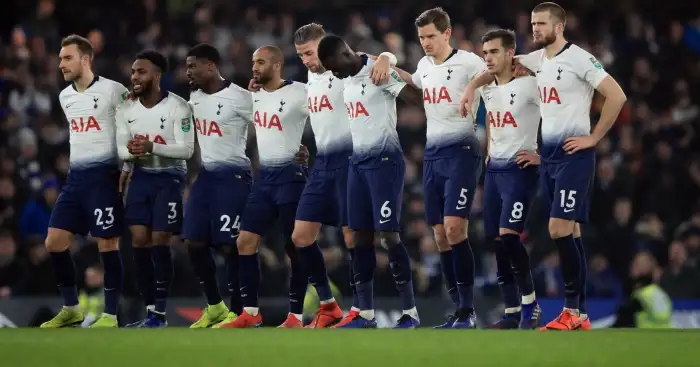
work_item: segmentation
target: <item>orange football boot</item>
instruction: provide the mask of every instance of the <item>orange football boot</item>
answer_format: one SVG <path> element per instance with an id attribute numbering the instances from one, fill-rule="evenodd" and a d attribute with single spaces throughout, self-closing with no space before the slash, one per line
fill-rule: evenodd
<path id="1" fill-rule="evenodd" d="M 349 312 L 340 322 L 330 328 L 339 328 L 351 322 L 355 317 L 359 316 L 359 310 L 350 310 Z"/>
<path id="2" fill-rule="evenodd" d="M 222 324 L 218 328 L 256 328 L 262 326 L 262 318 L 260 312 L 255 316 L 251 315 L 244 310 L 236 319 L 228 323 Z"/>
<path id="3" fill-rule="evenodd" d="M 302 323 L 297 317 L 290 313 L 287 318 L 278 328 L 303 328 L 303 324 Z"/>
<path id="4" fill-rule="evenodd" d="M 576 330 L 583 331 L 590 331 L 591 329 L 591 322 L 589 317 L 586 317 L 584 320 L 583 318 L 580 327 Z"/>
<path id="5" fill-rule="evenodd" d="M 334 300 L 332 303 L 322 304 L 319 308 L 314 317 L 313 321 L 308 325 L 304 328 L 325 328 L 330 327 L 338 323 L 342 320 L 343 316 L 343 312 L 338 305 Z"/>
<path id="6" fill-rule="evenodd" d="M 582 326 L 583 320 L 577 315 L 576 315 L 569 310 L 565 308 L 558 317 L 550 322 L 539 330 L 557 330 L 561 331 L 570 330 L 577 330 Z"/>

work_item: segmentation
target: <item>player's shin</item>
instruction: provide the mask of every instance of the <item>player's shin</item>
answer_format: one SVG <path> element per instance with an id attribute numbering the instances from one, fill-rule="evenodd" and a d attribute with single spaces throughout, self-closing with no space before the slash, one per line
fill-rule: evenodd
<path id="1" fill-rule="evenodd" d="M 65 307 L 78 307 L 78 294 L 76 284 L 75 266 L 71 254 L 69 250 L 65 250 L 58 252 L 53 252 L 49 251 L 53 266 L 55 279 L 57 283 L 58 289 L 63 299 L 63 303 Z"/>
<path id="2" fill-rule="evenodd" d="M 239 257 L 237 248 L 235 244 L 229 246 L 230 250 L 226 255 L 228 278 L 228 288 L 230 295 L 230 300 L 229 309 L 237 315 L 241 314 L 243 310 L 243 306 L 241 298 L 239 275 Z"/>
<path id="3" fill-rule="evenodd" d="M 210 248 L 202 243 L 188 242 L 187 245 L 190 260 L 193 270 L 203 289 L 208 305 L 216 305 L 222 302 L 222 298 L 219 291 L 216 276 L 216 266 Z"/>
<path id="4" fill-rule="evenodd" d="M 155 287 L 154 297 L 155 301 L 155 313 L 164 317 L 166 311 L 168 294 L 173 275 L 173 264 L 171 250 L 168 241 L 158 241 L 159 236 L 154 233 L 154 240 L 158 243 L 166 243 L 153 246 L 152 251 L 154 267 Z"/>
<path id="5" fill-rule="evenodd" d="M 137 284 L 144 303 L 148 309 L 153 309 L 155 302 L 154 292 L 155 288 L 154 268 L 153 261 L 152 252 L 150 247 L 140 247 L 134 246 L 132 250 L 135 264 L 135 269 Z"/>
<path id="6" fill-rule="evenodd" d="M 503 246 L 509 257 L 512 268 L 522 299 L 522 306 L 531 304 L 536 301 L 534 289 L 534 285 L 530 269 L 530 261 L 528 253 L 520 239 L 520 235 L 515 233 L 501 234 Z"/>
<path id="7" fill-rule="evenodd" d="M 320 223 L 314 223 L 296 220 L 294 231 L 291 237 L 296 249 L 295 252 L 309 281 L 316 289 L 321 304 L 330 303 L 334 301 L 329 283 L 323 254 L 315 239 L 320 228 Z"/>
<path id="8" fill-rule="evenodd" d="M 347 226 L 342 228 L 344 240 L 348 251 L 348 261 L 349 259 L 348 268 L 349 284 L 351 289 L 352 295 L 352 300 L 351 311 L 359 312 L 359 306 L 355 284 L 354 277 L 354 265 L 353 267 L 355 256 L 355 244 L 353 235 L 352 231 Z"/>
<path id="9" fill-rule="evenodd" d="M 388 250 L 389 263 L 393 278 L 401 300 L 403 312 L 418 321 L 418 314 L 416 309 L 412 278 L 412 273 L 409 254 L 401 241 L 398 233 L 388 232 L 380 232 L 381 245 Z"/>
<path id="10" fill-rule="evenodd" d="M 565 286 L 565 307 L 577 314 L 579 310 L 580 283 L 581 275 L 579 253 L 576 247 L 573 236 L 570 234 L 565 236 L 553 239 L 558 249 Z"/>
<path id="11" fill-rule="evenodd" d="M 260 267 L 259 258 L 257 250 L 260 236 L 246 231 L 241 231 L 237 243 L 239 263 L 239 278 L 240 286 L 239 288 L 244 311 L 251 316 L 257 317 L 259 312 L 258 300 L 258 296 L 260 284 Z"/>
<path id="12" fill-rule="evenodd" d="M 507 241 L 502 238 L 509 236 L 507 235 L 493 241 L 495 250 L 497 269 L 497 279 L 499 288 L 505 307 L 505 313 L 519 316 L 520 310 L 519 290 L 517 285 L 513 267 L 512 267 L 507 245 Z"/>
<path id="13" fill-rule="evenodd" d="M 123 281 L 123 267 L 119 249 L 119 238 L 111 239 L 99 239 L 98 244 L 104 269 L 104 313 L 108 315 L 116 317 L 118 311 L 118 307 Z"/>
<path id="14" fill-rule="evenodd" d="M 586 294 L 587 278 L 587 262 L 585 249 L 579 233 L 577 238 L 575 233 L 574 241 L 579 254 L 580 264 L 580 285 L 579 306 L 579 310 L 581 315 L 584 320 L 587 316 Z"/>
<path id="15" fill-rule="evenodd" d="M 304 300 L 308 283 L 308 279 L 306 275 L 299 255 L 293 244 L 289 243 L 285 246 L 285 250 L 290 260 L 291 269 L 290 269 L 289 292 L 289 297 L 290 313 L 301 322 L 303 315 L 303 308 Z"/>
<path id="16" fill-rule="evenodd" d="M 374 233 L 370 231 L 356 231 L 354 236 L 356 245 L 355 249 L 354 274 L 355 284 L 360 311 L 360 316 L 367 320 L 374 320 L 374 305 L 373 286 L 374 274 L 376 266 L 376 255 L 374 247 Z"/>

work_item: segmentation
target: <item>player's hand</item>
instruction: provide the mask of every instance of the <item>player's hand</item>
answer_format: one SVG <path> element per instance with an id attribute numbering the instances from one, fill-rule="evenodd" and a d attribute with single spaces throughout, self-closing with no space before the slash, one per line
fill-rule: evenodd
<path id="1" fill-rule="evenodd" d="M 131 171 L 121 171 L 119 181 L 119 194 L 123 194 L 127 184 L 129 182 L 131 175 Z"/>
<path id="2" fill-rule="evenodd" d="M 355 53 L 358 55 L 363 56 L 363 55 L 368 57 L 370 59 L 375 61 L 379 58 L 377 56 L 370 54 L 365 53 L 363 52 L 359 52 L 359 51 Z"/>
<path id="3" fill-rule="evenodd" d="M 489 161 L 490 157 L 488 154 L 485 159 L 484 165 L 486 166 L 484 167 L 488 166 Z"/>
<path id="4" fill-rule="evenodd" d="M 582 137 L 573 137 L 566 139 L 563 148 L 567 154 L 573 154 L 579 151 L 595 147 L 597 141 L 594 137 L 590 136 L 584 136 Z"/>
<path id="5" fill-rule="evenodd" d="M 525 167 L 540 165 L 541 163 L 541 158 L 538 154 L 526 151 L 522 151 L 516 154 L 516 163 L 522 168 L 527 168 Z"/>
<path id="6" fill-rule="evenodd" d="M 530 70 L 525 67 L 521 64 L 517 58 L 513 58 L 513 76 L 517 78 L 518 77 L 528 76 L 532 74 L 531 73 Z"/>
<path id="7" fill-rule="evenodd" d="M 466 117 L 473 114 L 472 108 L 475 97 L 475 89 L 470 85 L 468 85 L 465 90 L 463 95 L 460 101 L 459 110 L 461 116 Z"/>
<path id="8" fill-rule="evenodd" d="M 370 74 L 371 79 L 374 84 L 377 85 L 387 82 L 389 78 L 390 73 L 392 70 L 389 58 L 385 56 L 383 57 L 378 57 L 376 61 L 373 65 Z"/>
<path id="9" fill-rule="evenodd" d="M 152 152 L 153 148 L 153 143 L 145 138 L 146 137 L 139 135 L 135 135 L 134 139 L 130 140 L 127 146 L 131 154 L 135 156 L 140 156 L 145 155 Z"/>
<path id="10" fill-rule="evenodd" d="M 305 145 L 301 144 L 298 152 L 296 153 L 295 158 L 295 162 L 299 164 L 305 164 L 308 162 L 309 154 L 308 148 Z"/>
<path id="11" fill-rule="evenodd" d="M 249 91 L 254 92 L 258 92 L 262 87 L 262 85 L 256 83 L 254 79 L 251 79 L 249 82 L 248 89 Z"/>

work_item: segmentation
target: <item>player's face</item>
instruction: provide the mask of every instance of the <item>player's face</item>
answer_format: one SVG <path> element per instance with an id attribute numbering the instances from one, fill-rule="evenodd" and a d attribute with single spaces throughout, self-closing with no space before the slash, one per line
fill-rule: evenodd
<path id="1" fill-rule="evenodd" d="M 156 73 L 154 69 L 154 65 L 150 61 L 139 59 L 134 61 L 132 67 L 131 76 L 132 88 L 134 95 L 138 97 L 146 95 L 150 93 L 153 87 L 156 77 Z"/>
<path id="2" fill-rule="evenodd" d="M 272 59 L 270 54 L 265 50 L 257 50 L 253 55 L 252 61 L 253 63 L 252 72 L 254 81 L 259 84 L 265 84 L 270 81 L 274 77 L 275 73 L 279 72 L 280 68 L 280 63 L 274 63 Z"/>
<path id="3" fill-rule="evenodd" d="M 555 42 L 556 40 L 556 27 L 558 26 L 555 22 L 549 11 L 545 11 L 543 12 L 533 12 L 531 16 L 531 20 L 534 44 L 539 47 L 545 47 Z"/>
<path id="4" fill-rule="evenodd" d="M 319 59 L 317 54 L 318 44 L 319 40 L 314 40 L 301 44 L 295 44 L 297 54 L 300 58 L 302 62 L 308 69 L 310 71 L 314 73 L 322 73 L 324 69 Z"/>
<path id="5" fill-rule="evenodd" d="M 210 77 L 211 73 L 211 63 L 206 60 L 200 60 L 193 56 L 189 56 L 186 60 L 186 74 L 190 88 L 194 90 L 199 88 L 201 85 L 205 84 L 205 81 Z"/>
<path id="6" fill-rule="evenodd" d="M 490 74 L 498 74 L 504 71 L 507 67 L 511 67 L 514 53 L 513 49 L 506 50 L 502 45 L 502 41 L 499 39 L 494 39 L 484 43 L 482 48 L 485 61 L 487 65 L 487 69 Z"/>
<path id="7" fill-rule="evenodd" d="M 451 34 L 451 29 L 447 28 L 444 32 L 440 32 L 433 23 L 418 28 L 418 34 L 421 45 L 426 55 L 434 57 L 438 55 L 449 45 L 449 41 Z"/>
<path id="8" fill-rule="evenodd" d="M 326 60 L 322 60 L 322 64 L 327 70 L 331 70 L 336 77 L 341 79 L 346 78 L 350 76 L 353 70 L 353 59 L 354 55 L 347 47 L 344 51 L 343 49 L 338 50 Z"/>
<path id="9" fill-rule="evenodd" d="M 83 67 L 83 62 L 87 62 L 87 60 L 83 61 L 83 59 L 88 59 L 87 55 L 81 57 L 81 55 L 76 45 L 68 45 L 60 49 L 59 56 L 59 67 L 66 81 L 73 81 L 77 79 L 81 76 Z"/>

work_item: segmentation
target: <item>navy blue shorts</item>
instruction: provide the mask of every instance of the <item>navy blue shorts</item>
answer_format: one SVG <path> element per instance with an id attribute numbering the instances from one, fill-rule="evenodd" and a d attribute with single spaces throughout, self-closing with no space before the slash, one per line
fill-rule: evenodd
<path id="1" fill-rule="evenodd" d="M 538 167 L 533 166 L 522 169 L 518 168 L 510 170 L 486 170 L 483 195 L 485 236 L 489 238 L 499 237 L 499 228 L 510 229 L 520 233 L 524 230 L 527 217 L 534 197 L 536 193 L 538 181 Z"/>
<path id="2" fill-rule="evenodd" d="M 124 210 L 122 198 L 118 191 L 118 180 L 116 176 L 107 180 L 93 182 L 89 184 L 66 184 L 61 190 L 50 217 L 49 227 L 65 230 L 75 234 L 86 235 L 90 233 L 93 237 L 104 238 L 112 238 L 121 236 L 124 228 Z"/>
<path id="3" fill-rule="evenodd" d="M 424 205 L 427 223 L 432 226 L 438 224 L 442 224 L 444 216 L 451 216 L 465 218 L 469 218 L 472 203 L 483 165 L 482 157 L 469 151 L 464 151 L 463 153 L 455 157 L 424 161 L 423 172 Z"/>
<path id="4" fill-rule="evenodd" d="M 297 208 L 301 196 L 305 186 L 305 182 L 301 181 L 282 183 L 270 183 L 262 181 L 256 181 L 253 185 L 242 215 L 241 224 L 241 231 L 251 232 L 259 235 L 263 237 L 278 219 L 283 232 L 287 235 L 291 235 L 293 231 Z"/>
<path id="5" fill-rule="evenodd" d="M 372 166 L 366 166 L 355 164 L 350 165 L 348 180 L 348 193 L 347 198 L 348 206 L 348 224 L 351 229 L 358 230 L 370 230 L 384 232 L 399 232 L 403 194 L 405 163 L 402 157 L 394 159 L 387 158 Z"/>
<path id="6" fill-rule="evenodd" d="M 183 239 L 215 245 L 228 244 L 235 244 L 240 229 L 241 219 L 252 185 L 252 178 L 249 172 L 241 169 L 224 172 L 210 172 L 202 169 L 192 186 L 185 206 L 183 230 Z"/>
<path id="7" fill-rule="evenodd" d="M 140 225 L 149 227 L 153 231 L 180 234 L 182 226 L 182 205 L 184 189 L 184 178 L 167 173 L 151 173 L 135 169 L 132 175 L 127 195 L 125 217 L 129 226 Z"/>
<path id="8" fill-rule="evenodd" d="M 584 223 L 588 221 L 590 197 L 595 168 L 595 157 L 592 153 L 568 160 L 559 162 L 542 162 L 540 170 L 540 183 L 545 204 L 549 207 L 551 218 L 559 218 Z"/>
<path id="9" fill-rule="evenodd" d="M 298 220 L 340 227 L 347 226 L 348 174 L 348 165 L 340 168 L 332 170 L 324 169 L 313 169 L 309 177 L 303 192 L 297 209 L 296 218 Z"/>

